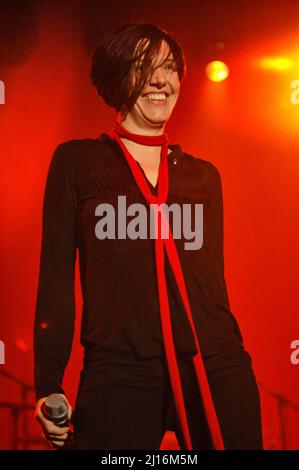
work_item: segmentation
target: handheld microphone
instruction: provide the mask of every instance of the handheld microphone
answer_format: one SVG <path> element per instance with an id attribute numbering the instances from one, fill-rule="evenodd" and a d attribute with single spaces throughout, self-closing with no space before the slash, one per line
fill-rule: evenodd
<path id="1" fill-rule="evenodd" d="M 54 394 L 49 395 L 46 400 L 43 404 L 42 408 L 42 412 L 45 418 L 52 422 L 56 425 L 62 427 L 69 425 L 68 412 L 68 406 L 63 396 L 57 393 L 52 393 Z"/>
<path id="2" fill-rule="evenodd" d="M 62 427 L 69 426 L 70 422 L 68 416 L 68 406 L 63 396 L 57 393 L 52 393 L 54 394 L 49 395 L 45 401 L 42 405 L 42 410 L 41 408 L 42 413 L 46 419 L 52 422 L 57 426 Z M 69 450 L 75 447 L 74 445 L 72 433 L 70 433 L 64 445 L 63 449 Z"/>

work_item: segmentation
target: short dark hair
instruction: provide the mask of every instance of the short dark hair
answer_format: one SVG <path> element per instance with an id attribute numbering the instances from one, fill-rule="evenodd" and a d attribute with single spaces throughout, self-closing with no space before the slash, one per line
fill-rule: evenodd
<path id="1" fill-rule="evenodd" d="M 169 56 L 172 52 L 174 62 L 180 81 L 185 77 L 186 71 L 186 63 L 184 53 L 182 48 L 178 42 L 164 30 L 154 25 L 145 23 L 129 23 L 123 25 L 105 36 L 95 49 L 91 60 L 90 75 L 92 82 L 97 89 L 98 94 L 102 97 L 105 103 L 119 111 L 129 111 L 132 107 L 145 85 L 151 72 L 152 63 L 153 59 L 160 49 L 163 39 L 169 47 Z M 132 75 L 133 65 L 142 57 L 143 58 L 139 76 L 133 87 L 132 85 Z"/>

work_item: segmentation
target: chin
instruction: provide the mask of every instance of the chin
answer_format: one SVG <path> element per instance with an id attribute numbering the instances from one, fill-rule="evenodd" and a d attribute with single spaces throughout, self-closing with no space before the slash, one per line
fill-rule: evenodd
<path id="1" fill-rule="evenodd" d="M 148 125 L 152 126 L 150 127 L 155 127 L 160 128 L 166 124 L 167 120 L 163 120 L 155 119 L 157 120 L 151 119 L 147 119 L 146 121 Z"/>
<path id="2" fill-rule="evenodd" d="M 165 116 L 157 115 L 155 116 L 151 115 L 147 115 L 145 114 L 144 116 L 147 121 L 157 125 L 160 124 L 160 125 L 164 124 L 169 120 L 170 116 L 170 115 Z"/>

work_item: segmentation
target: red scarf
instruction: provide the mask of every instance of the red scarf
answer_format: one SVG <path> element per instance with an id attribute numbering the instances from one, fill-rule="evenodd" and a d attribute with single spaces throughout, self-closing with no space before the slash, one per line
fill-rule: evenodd
<path id="1" fill-rule="evenodd" d="M 192 358 L 210 432 L 215 450 L 224 450 L 223 440 L 208 381 L 190 308 L 182 270 L 176 247 L 169 224 L 164 212 L 160 210 L 161 217 L 158 217 L 158 225 L 155 236 L 156 269 L 157 275 L 162 332 L 166 356 L 175 404 L 187 450 L 192 450 L 192 445 L 186 412 L 183 393 L 176 356 L 171 323 L 167 286 L 164 268 L 164 245 L 177 283 L 194 336 L 198 353 Z M 154 209 L 160 204 L 166 203 L 168 192 L 168 139 L 167 134 L 155 136 L 142 135 L 130 133 L 117 122 L 109 135 L 120 144 L 135 180 L 142 193 L 149 204 L 155 204 Z M 125 138 L 144 145 L 157 146 L 162 146 L 158 178 L 158 196 L 153 195 L 139 166 L 122 141 L 121 137 Z M 169 238 L 161 238 L 161 218 L 169 229 Z"/>

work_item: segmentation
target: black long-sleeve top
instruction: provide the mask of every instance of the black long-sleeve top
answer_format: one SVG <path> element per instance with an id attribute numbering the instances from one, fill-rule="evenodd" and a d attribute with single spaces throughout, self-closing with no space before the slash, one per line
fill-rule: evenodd
<path id="1" fill-rule="evenodd" d="M 98 138 L 71 140 L 60 144 L 53 154 L 47 177 L 43 205 L 42 238 L 38 290 L 37 294 L 34 331 L 35 383 L 37 399 L 55 392 L 63 393 L 62 382 L 64 371 L 70 355 L 73 336 L 75 312 L 74 279 L 76 255 L 78 251 L 83 305 L 81 332 L 81 341 L 85 350 L 85 361 L 96 360 L 97 354 L 103 350 L 131 351 L 141 358 L 161 356 L 164 350 L 161 328 L 155 262 L 154 239 L 149 237 L 143 239 L 117 238 L 118 195 L 126 195 L 126 208 L 131 204 L 138 203 L 148 206 L 136 183 L 120 146 L 106 134 L 101 134 Z M 203 204 L 203 243 L 201 249 L 186 251 L 184 243 L 189 240 L 185 237 L 175 239 L 184 276 L 191 309 L 203 357 L 220 352 L 227 343 L 243 342 L 238 324 L 230 308 L 224 273 L 223 244 L 223 210 L 221 177 L 215 165 L 206 160 L 184 153 L 179 145 L 170 145 L 171 152 L 168 156 L 169 182 L 167 206 L 177 202 L 183 209 L 183 204 Z M 166 257 L 166 272 L 173 331 L 177 355 L 196 354 L 196 349 L 192 331 L 170 266 Z M 103 203 L 110 204 L 114 207 L 116 216 L 116 239 L 98 239 L 95 228 L 101 217 L 96 215 L 96 207 Z M 152 192 L 157 195 L 157 187 L 148 182 Z M 194 230 L 194 211 L 192 211 L 192 224 Z M 127 223 L 133 218 L 127 215 Z"/>

